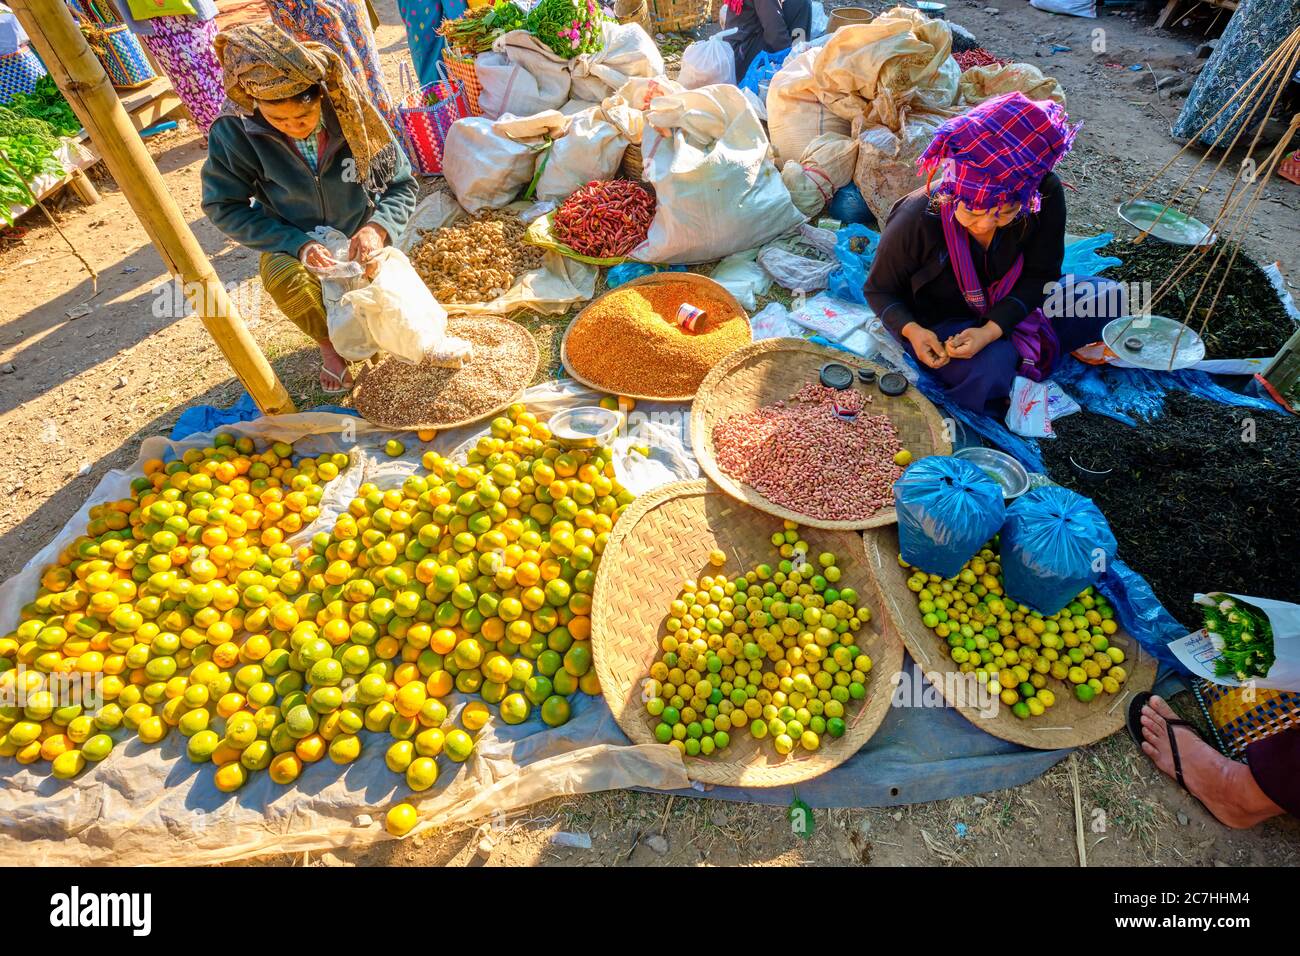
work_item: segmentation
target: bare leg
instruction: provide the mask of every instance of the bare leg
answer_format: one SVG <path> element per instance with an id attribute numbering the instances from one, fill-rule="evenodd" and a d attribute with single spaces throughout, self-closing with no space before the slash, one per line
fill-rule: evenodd
<path id="1" fill-rule="evenodd" d="M 322 390 L 329 392 L 336 392 L 342 389 L 349 389 L 353 384 L 353 379 L 348 369 L 347 363 L 334 348 L 328 339 L 318 342 L 321 355 L 322 366 L 320 380 Z"/>
<path id="2" fill-rule="evenodd" d="M 1169 734 L 1177 734 L 1177 744 L 1186 788 L 1223 824 L 1233 829 L 1247 829 L 1284 811 L 1265 795 L 1246 766 L 1224 757 L 1188 728 L 1167 726 L 1166 721 L 1180 719 L 1161 697 L 1153 696 L 1142 711 L 1143 750 L 1161 772 L 1174 779 L 1175 773 Z"/>

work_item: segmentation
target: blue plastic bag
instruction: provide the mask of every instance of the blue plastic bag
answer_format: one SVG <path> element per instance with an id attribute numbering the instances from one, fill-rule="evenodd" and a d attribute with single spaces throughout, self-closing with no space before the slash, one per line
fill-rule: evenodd
<path id="1" fill-rule="evenodd" d="M 1108 232 L 1092 238 L 1078 240 L 1066 246 L 1062 266 L 1062 275 L 1097 276 L 1105 269 L 1122 264 L 1122 260 L 1113 256 L 1100 256 L 1096 251 L 1113 241 L 1114 235 Z"/>
<path id="2" fill-rule="evenodd" d="M 688 267 L 681 265 L 666 267 L 636 262 L 625 262 L 610 268 L 607 274 L 607 291 L 638 278 L 661 271 L 685 272 Z"/>
<path id="3" fill-rule="evenodd" d="M 894 485 L 895 506 L 898 517 L 900 554 L 905 561 L 929 573 L 948 578 L 956 576 L 966 562 L 984 546 L 1003 524 L 1006 510 L 1000 486 L 976 466 L 965 460 L 946 456 L 929 456 L 911 465 Z"/>
<path id="4" fill-rule="evenodd" d="M 1001 534 L 1001 559 L 1004 587 L 1009 597 L 1045 615 L 1053 614 L 1062 609 L 1088 586 L 1098 581 L 1116 554 L 1117 542 L 1103 514 L 1091 500 L 1061 486 L 1049 485 L 1033 489 L 1013 502 L 1007 511 Z"/>
<path id="5" fill-rule="evenodd" d="M 772 77 L 779 71 L 791 52 L 790 47 L 784 50 L 775 52 L 761 51 L 755 56 L 738 85 L 742 89 L 747 89 L 759 96 L 761 84 L 769 83 Z"/>
<path id="6" fill-rule="evenodd" d="M 847 225 L 837 232 L 835 255 L 841 267 L 830 275 L 828 282 L 828 292 L 835 297 L 865 305 L 864 285 L 880 241 L 880 234 L 862 225 Z M 866 248 L 861 252 L 854 252 L 851 247 L 851 240 L 866 239 Z"/>

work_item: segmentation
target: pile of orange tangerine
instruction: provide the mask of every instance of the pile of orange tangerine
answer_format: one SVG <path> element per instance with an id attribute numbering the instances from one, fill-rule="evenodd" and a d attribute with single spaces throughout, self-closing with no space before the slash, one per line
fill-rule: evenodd
<path id="1" fill-rule="evenodd" d="M 232 792 L 260 769 L 286 785 L 323 756 L 345 765 L 361 754 L 363 733 L 388 734 L 386 762 L 416 792 L 431 788 L 438 776 L 436 757 L 463 762 L 495 704 L 504 723 L 521 723 L 536 709 L 550 726 L 569 719 L 571 694 L 599 692 L 590 655 L 590 614 L 597 562 L 618 515 L 633 497 L 618 485 L 608 450 L 565 450 L 523 405 L 515 405 L 479 440 L 462 465 L 429 451 L 423 468 L 395 489 L 365 484 L 331 528 L 293 546 L 291 540 L 318 519 L 324 489 L 350 462 L 343 453 L 294 458 L 293 446 L 278 441 L 258 451 L 251 439 L 219 433 L 209 448 L 189 450 L 176 461 L 148 461 L 129 498 L 94 506 L 85 530 L 43 574 L 36 598 L 21 609 L 19 627 L 0 639 L 0 754 L 28 764 L 48 760 L 56 777 L 69 778 L 106 756 L 127 730 L 154 744 L 174 729 L 186 737 L 189 759 L 216 764 L 215 786 Z M 64 699 L 69 676 L 94 684 L 95 701 Z M 473 696 L 451 727 L 444 698 L 454 691 Z"/>

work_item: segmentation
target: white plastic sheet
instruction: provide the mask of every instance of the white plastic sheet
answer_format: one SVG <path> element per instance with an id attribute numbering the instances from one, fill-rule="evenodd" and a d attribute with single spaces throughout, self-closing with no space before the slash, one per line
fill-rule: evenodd
<path id="1" fill-rule="evenodd" d="M 183 737 L 173 732 L 159 745 L 145 746 L 133 737 L 72 781 L 55 781 L 46 771 L 0 759 L 0 863 L 30 865 L 205 865 L 261 855 L 370 844 L 391 839 L 381 823 L 388 806 L 408 798 L 422 816 L 415 831 L 469 821 L 553 797 L 629 787 L 677 789 L 689 786 L 681 759 L 671 747 L 629 745 L 600 698 L 575 695 L 572 721 L 560 728 L 547 728 L 536 715 L 514 728 L 493 719 L 478 737 L 474 755 L 462 766 L 439 757 L 440 779 L 430 791 L 411 797 L 402 779 L 384 766 L 385 736 L 363 732 L 364 748 L 359 760 L 343 768 L 327 760 L 308 765 L 294 786 L 280 788 L 261 772 L 236 794 L 221 794 L 213 787 L 211 766 L 191 764 L 183 754 Z M 326 490 L 320 519 L 289 539 L 295 545 L 328 528 L 365 480 L 393 487 L 418 468 L 420 455 L 429 447 L 448 453 L 486 430 L 482 425 L 441 432 L 430 447 L 414 441 L 412 434 L 384 431 L 350 415 L 304 413 L 226 426 L 221 430 L 263 441 L 292 441 L 300 454 L 347 451 L 353 462 Z M 617 470 L 640 493 L 665 482 L 698 476 L 687 436 L 688 405 L 645 402 L 632 413 Z M 19 573 L 0 586 L 0 632 L 12 631 L 43 570 L 84 529 L 92 505 L 129 496 L 129 484 L 145 459 L 175 455 L 210 444 L 210 432 L 175 443 L 156 435 L 145 439 L 132 466 L 107 473 L 70 521 Z M 600 396 L 567 380 L 530 388 L 524 400 L 543 420 L 564 407 L 594 403 Z M 380 450 L 389 437 L 402 437 L 409 450 L 392 460 Z M 639 440 L 654 445 L 650 460 L 626 450 Z M 449 706 L 453 720 L 467 698 L 453 694 Z M 375 819 L 368 827 L 354 825 L 362 812 Z"/>

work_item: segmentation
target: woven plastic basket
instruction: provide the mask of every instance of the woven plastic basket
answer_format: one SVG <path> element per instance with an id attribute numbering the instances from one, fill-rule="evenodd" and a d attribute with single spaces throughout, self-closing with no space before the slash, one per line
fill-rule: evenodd
<path id="1" fill-rule="evenodd" d="M 705 377 L 691 408 L 691 438 L 693 450 L 704 472 L 728 493 L 765 512 L 806 525 L 843 530 L 857 530 L 897 522 L 892 506 L 870 517 L 851 521 L 827 521 L 800 514 L 767 499 L 756 490 L 729 477 L 719 467 L 711 435 L 716 422 L 788 399 L 807 383 L 817 381 L 820 367 L 828 362 L 840 362 L 855 370 L 863 368 L 882 373 L 886 370 L 846 352 L 799 339 L 781 338 L 763 340 L 731 353 Z M 941 417 L 933 405 L 913 387 L 897 398 L 886 396 L 874 387 L 855 383 L 852 387 L 873 396 L 865 411 L 890 417 L 906 450 L 916 459 L 952 451 Z"/>
<path id="2" fill-rule="evenodd" d="M 1128 678 L 1116 695 L 1101 694 L 1088 704 L 1081 703 L 1060 681 L 1048 681 L 1056 696 L 1056 704 L 1042 716 L 1020 719 L 995 698 L 978 696 L 973 675 L 963 675 L 949 653 L 947 642 L 924 625 L 917 607 L 916 595 L 907 588 L 907 571 L 898 564 L 898 539 L 896 525 L 868 530 L 863 538 L 872 590 L 872 607 L 881 611 L 875 625 L 886 635 L 901 640 L 923 674 L 943 695 L 945 700 L 982 731 L 1023 746 L 1045 750 L 1083 746 L 1096 742 L 1125 727 L 1129 702 L 1135 694 L 1152 689 L 1158 664 L 1124 629 L 1109 637 L 1109 641 L 1124 651 Z"/>
<path id="3" fill-rule="evenodd" d="M 482 115 L 479 100 L 482 88 L 476 73 L 474 58 L 458 55 L 445 45 L 441 55 L 450 77 L 462 83 L 470 116 Z"/>
<path id="4" fill-rule="evenodd" d="M 139 40 L 125 24 L 102 26 L 82 22 L 81 30 L 89 46 L 108 74 L 114 87 L 129 88 L 142 85 L 153 79 L 156 75 Z"/>
<path id="5" fill-rule="evenodd" d="M 710 0 L 651 0 L 651 20 L 656 31 L 661 32 L 676 32 L 689 29 L 707 21 L 710 15 Z"/>
<path id="6" fill-rule="evenodd" d="M 769 536 L 782 528 L 781 521 L 740 504 L 703 479 L 665 485 L 637 498 L 619 519 L 602 556 L 593 595 L 592 649 L 602 692 L 620 726 L 635 744 L 652 744 L 655 722 L 642 706 L 642 687 L 661 644 L 671 601 L 676 598 L 683 580 L 710 573 L 709 552 L 718 548 L 729 557 L 723 571 L 733 576 L 774 558 Z M 849 759 L 874 733 L 889 710 L 894 678 L 903 665 L 903 646 L 897 639 L 874 630 L 876 607 L 864 598 L 873 613 L 872 622 L 858 631 L 858 645 L 872 660 L 865 700 L 846 705 L 846 733 L 838 739 L 823 735 L 821 747 L 812 753 L 798 748 L 786 757 L 775 753 L 770 740 L 757 741 L 745 729 L 732 733 L 730 747 L 709 757 L 684 757 L 688 776 L 701 782 L 739 786 L 779 786 L 810 779 Z M 806 529 L 804 536 L 814 550 L 836 553 L 843 583 L 867 596 L 870 576 L 856 534 Z"/>
<path id="7" fill-rule="evenodd" d="M 440 175 L 442 171 L 443 152 L 447 133 L 454 122 L 469 115 L 468 103 L 462 84 L 448 76 L 444 63 L 437 64 L 442 79 L 423 88 L 416 87 L 409 62 L 403 60 L 400 71 L 404 99 L 399 109 L 406 151 L 417 174 L 427 176 Z"/>

